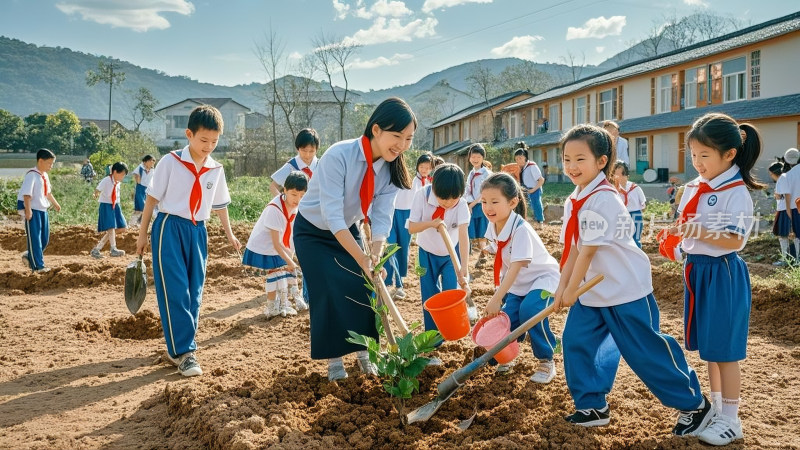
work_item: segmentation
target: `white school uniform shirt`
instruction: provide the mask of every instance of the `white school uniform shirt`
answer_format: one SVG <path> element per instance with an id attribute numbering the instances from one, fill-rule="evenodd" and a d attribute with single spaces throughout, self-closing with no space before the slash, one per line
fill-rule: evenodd
<path id="1" fill-rule="evenodd" d="M 788 187 L 788 194 L 791 195 L 790 204 L 790 209 L 796 209 L 795 199 L 800 198 L 800 164 L 798 164 L 785 174 Z"/>
<path id="2" fill-rule="evenodd" d="M 149 170 L 149 171 L 145 168 L 143 164 L 140 164 L 134 171 L 140 178 L 139 184 L 140 184 L 146 187 L 149 186 L 154 174 L 154 168 Z"/>
<path id="3" fill-rule="evenodd" d="M 604 280 L 594 288 L 580 297 L 581 305 L 593 307 L 606 307 L 618 305 L 641 299 L 653 291 L 650 262 L 647 256 L 635 243 L 632 237 L 634 229 L 633 221 L 619 196 L 615 191 L 601 191 L 592 195 L 583 206 L 578 216 L 579 224 L 577 246 L 578 252 L 584 246 L 594 246 L 598 247 L 589 267 L 584 281 L 590 280 L 598 274 L 604 275 Z M 582 199 L 598 187 L 606 175 L 602 172 L 580 192 L 578 186 L 565 202 L 563 224 L 560 239 L 561 244 L 565 242 L 566 227 L 572 211 L 572 199 Z"/>
<path id="4" fill-rule="evenodd" d="M 30 205 L 32 210 L 46 211 L 52 205 L 46 195 L 52 192 L 52 186 L 47 172 L 40 172 L 36 169 L 30 169 L 25 175 L 17 197 L 17 201 L 24 201 L 24 195 L 31 196 Z M 46 180 L 47 186 L 47 192 L 44 191 L 44 185 L 42 177 Z"/>
<path id="5" fill-rule="evenodd" d="M 616 144 L 616 155 L 618 160 L 621 160 L 630 166 L 629 148 L 628 141 L 620 136 L 618 136 Z"/>
<path id="6" fill-rule="evenodd" d="M 356 138 L 335 143 L 324 153 L 310 182 L 308 190 L 300 202 L 299 213 L 317 228 L 330 231 L 334 234 L 349 227 L 364 218 L 359 194 L 362 181 L 367 165 L 360 138 Z M 373 240 L 384 240 L 388 237 L 393 218 L 395 197 L 399 189 L 391 183 L 390 167 L 382 157 L 373 163 L 374 181 L 374 192 L 370 216 L 372 227 Z"/>
<path id="7" fill-rule="evenodd" d="M 467 176 L 466 183 L 466 187 L 464 197 L 468 203 L 471 203 L 475 200 L 480 198 L 481 184 L 491 175 L 491 171 L 486 167 L 482 167 L 477 170 L 473 168 Z"/>
<path id="8" fill-rule="evenodd" d="M 787 174 L 781 174 L 776 182 L 775 190 L 775 194 L 785 195 L 791 193 L 789 189 L 789 183 L 787 179 Z M 786 211 L 786 201 L 783 197 L 776 200 L 776 211 Z"/>
<path id="9" fill-rule="evenodd" d="M 316 169 L 318 165 L 318 159 L 315 155 L 311 163 L 307 165 L 298 155 L 292 158 L 297 166 L 296 170 L 289 161 L 287 162 L 271 175 L 272 180 L 278 185 L 283 186 L 287 177 L 292 171 L 299 170 L 308 167 L 312 174 L 316 173 Z"/>
<path id="10" fill-rule="evenodd" d="M 533 290 L 540 289 L 555 293 L 559 283 L 559 264 L 548 252 L 541 239 L 529 223 L 516 213 L 512 211 L 503 228 L 498 235 L 495 228 L 495 224 L 489 224 L 485 236 L 496 254 L 499 241 L 509 240 L 502 252 L 502 266 L 500 270 L 500 279 L 503 280 L 511 263 L 521 261 L 528 262 L 520 270 L 508 292 L 515 295 L 523 297 Z"/>
<path id="11" fill-rule="evenodd" d="M 416 191 L 414 189 L 412 184 L 412 187 L 408 189 L 398 189 L 394 204 L 394 210 L 410 210 L 411 208 Z"/>
<path id="12" fill-rule="evenodd" d="M 426 188 L 418 190 L 413 201 L 409 218 L 409 222 L 424 222 L 432 220 L 432 216 L 439 205 L 437 198 L 433 193 L 431 184 L 426 184 Z M 468 225 L 471 216 L 467 202 L 461 197 L 454 207 L 445 210 L 443 221 L 454 247 L 459 244 L 459 225 Z M 437 229 L 429 228 L 417 234 L 417 245 L 429 253 L 438 256 L 448 256 L 449 252 L 442 238 Z"/>
<path id="13" fill-rule="evenodd" d="M 158 211 L 164 213 L 181 217 L 188 220 L 192 218 L 189 205 L 190 194 L 195 180 L 194 174 L 172 155 L 177 154 L 181 160 L 194 164 L 188 146 L 182 150 L 165 156 L 159 161 L 154 169 L 154 174 L 150 184 L 147 189 L 146 194 L 158 200 Z M 227 185 L 223 167 L 209 155 L 206 159 L 203 167 L 210 168 L 199 179 L 202 190 L 202 198 L 200 207 L 195 216 L 195 220 L 204 221 L 210 218 L 211 211 L 225 209 L 231 200 Z"/>
<path id="14" fill-rule="evenodd" d="M 681 247 L 685 253 L 705 255 L 717 257 L 743 249 L 753 226 L 753 202 L 747 187 L 743 185 L 718 192 L 711 192 L 703 195 L 700 199 L 695 218 L 691 220 L 710 230 L 726 231 L 740 235 L 744 238 L 739 248 L 731 250 L 710 243 L 687 237 L 682 240 Z M 679 215 L 697 190 L 701 181 L 707 183 L 715 189 L 725 184 L 737 181 L 742 179 L 739 168 L 736 164 L 710 181 L 699 177 L 686 185 L 678 210 Z"/>
<path id="15" fill-rule="evenodd" d="M 427 186 L 431 185 L 432 181 L 431 177 L 426 177 L 424 181 L 421 175 L 417 174 L 412 181 L 412 189 L 415 193 L 419 190 Z"/>
<path id="16" fill-rule="evenodd" d="M 96 190 L 100 192 L 98 199 L 100 203 L 106 203 L 111 204 L 111 198 L 112 190 L 116 189 L 116 200 L 115 204 L 120 204 L 121 196 L 121 182 L 115 183 L 110 175 L 105 177 L 97 184 Z"/>
<path id="17" fill-rule="evenodd" d="M 639 211 L 643 210 L 646 204 L 646 197 L 641 187 L 630 181 L 628 181 L 623 189 L 627 192 L 627 203 L 626 207 L 628 212 L 635 211 Z M 625 205 L 625 195 L 621 192 L 618 194 Z"/>
<path id="18" fill-rule="evenodd" d="M 542 173 L 537 164 L 528 160 L 525 167 L 521 169 L 520 177 L 521 185 L 528 189 L 532 189 L 538 184 L 538 180 L 542 178 Z M 531 191 L 528 193 L 532 193 L 535 191 Z"/>
<path id="19" fill-rule="evenodd" d="M 263 255 L 271 255 L 275 256 L 279 255 L 272 242 L 271 231 L 274 230 L 278 231 L 281 241 L 286 228 L 287 220 L 282 211 L 281 200 L 282 196 L 277 196 L 270 201 L 261 214 L 251 233 L 247 243 L 246 248 L 253 252 Z M 297 208 L 287 211 L 290 217 L 297 212 Z M 289 250 L 293 252 L 293 235 L 290 239 L 290 246 Z"/>

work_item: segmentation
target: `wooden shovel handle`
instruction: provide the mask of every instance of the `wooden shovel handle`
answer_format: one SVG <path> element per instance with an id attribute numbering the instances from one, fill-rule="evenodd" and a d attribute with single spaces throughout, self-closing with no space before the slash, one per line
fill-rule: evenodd
<path id="1" fill-rule="evenodd" d="M 442 238 L 447 248 L 453 265 L 457 275 L 457 278 L 461 270 L 460 260 L 459 259 L 454 246 L 446 229 L 446 225 L 443 223 L 436 228 Z M 466 290 L 469 292 L 468 286 L 461 286 Z"/>

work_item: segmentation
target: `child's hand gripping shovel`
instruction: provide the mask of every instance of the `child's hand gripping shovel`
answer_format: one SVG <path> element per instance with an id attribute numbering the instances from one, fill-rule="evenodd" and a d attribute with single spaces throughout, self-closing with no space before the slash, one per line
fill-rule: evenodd
<path id="1" fill-rule="evenodd" d="M 482 356 L 456 371 L 437 386 L 438 395 L 434 400 L 411 412 L 407 416 L 408 424 L 420 421 L 425 421 L 432 417 L 442 404 L 452 396 L 474 372 L 488 363 L 492 358 L 509 344 L 521 336 L 552 313 L 554 308 L 553 303 L 522 324 L 490 349 Z M 581 296 L 604 279 L 603 275 L 597 275 L 578 289 L 577 295 Z"/>
<path id="2" fill-rule="evenodd" d="M 461 272 L 461 267 L 460 262 L 455 250 L 454 246 L 446 229 L 446 225 L 443 223 L 438 226 L 437 230 L 442 238 L 447 248 L 454 268 L 457 274 Z M 467 284 L 461 286 L 463 290 L 467 292 L 466 301 L 470 311 L 474 313 L 470 315 L 470 322 L 474 324 L 478 318 L 474 303 L 471 296 L 471 290 Z"/>

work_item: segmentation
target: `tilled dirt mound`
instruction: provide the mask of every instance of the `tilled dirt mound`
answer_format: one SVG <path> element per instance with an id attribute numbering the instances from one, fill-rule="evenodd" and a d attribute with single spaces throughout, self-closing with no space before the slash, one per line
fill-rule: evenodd
<path id="1" fill-rule="evenodd" d="M 77 331 L 86 333 L 103 335 L 118 339 L 128 339 L 139 340 L 158 339 L 163 338 L 163 332 L 159 317 L 149 310 L 143 310 L 135 315 L 122 318 L 101 319 L 89 318 L 85 318 L 74 324 L 73 328 Z"/>

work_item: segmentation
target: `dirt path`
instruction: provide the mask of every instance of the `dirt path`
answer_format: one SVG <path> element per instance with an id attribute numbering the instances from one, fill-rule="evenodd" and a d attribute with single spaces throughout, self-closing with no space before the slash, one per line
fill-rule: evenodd
<path id="1" fill-rule="evenodd" d="M 486 368 L 473 378 L 428 422 L 400 429 L 398 417 L 378 380 L 360 375 L 352 358 L 344 360 L 351 377 L 335 385 L 325 381 L 325 364 L 309 359 L 308 313 L 293 318 L 266 320 L 261 316 L 263 279 L 247 276 L 217 230 L 210 230 L 212 248 L 198 338 L 198 357 L 206 374 L 185 380 L 160 358 L 164 348 L 154 293 L 150 291 L 142 313 L 133 318 L 125 308 L 121 288 L 124 266 L 131 258 L 93 260 L 87 254 L 96 236 L 90 228 L 56 229 L 45 259 L 54 270 L 44 275 L 31 275 L 21 261 L 22 230 L 13 226 L 0 228 L 0 448 L 259 448 L 273 445 L 280 448 L 428 448 L 433 447 L 700 448 L 697 440 L 669 436 L 676 417 L 674 411 L 661 406 L 623 362 L 609 400 L 613 412 L 610 426 L 586 430 L 566 424 L 561 417 L 574 408 L 564 381 L 561 355 L 556 357 L 559 374 L 552 384 L 541 386 L 528 381 L 535 363 L 526 342 L 511 374 L 498 376 Z M 742 365 L 744 441 L 735 448 L 800 448 L 800 305 L 800 299 L 777 279 L 762 279 L 770 267 L 755 264 L 753 280 L 754 300 L 748 358 Z M 682 283 L 679 266 L 653 256 L 655 293 L 661 307 L 662 329 L 677 337 L 682 333 Z M 445 366 L 426 369 L 421 378 L 421 393 L 410 402 L 413 408 L 433 398 L 436 384 L 472 357 L 473 347 L 467 339 L 445 344 L 439 352 Z M 418 280 L 407 280 L 408 298 L 398 304 L 407 320 L 420 320 Z M 482 307 L 492 292 L 490 271 L 476 272 L 476 302 Z M 557 248 L 557 227 L 546 227 L 541 234 L 549 248 Z M 694 353 L 688 355 L 707 392 L 706 369 Z M 133 252 L 134 235 L 120 238 L 121 248 Z M 457 424 L 477 411 L 475 421 L 465 432 Z M 557 334 L 563 327 L 564 315 L 558 315 L 552 325 Z M 237 227 L 237 236 L 245 240 L 249 230 Z"/>

